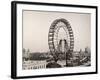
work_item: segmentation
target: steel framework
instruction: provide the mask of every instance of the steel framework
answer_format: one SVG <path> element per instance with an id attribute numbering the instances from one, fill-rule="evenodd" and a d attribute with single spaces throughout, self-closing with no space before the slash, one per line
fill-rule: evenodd
<path id="1" fill-rule="evenodd" d="M 60 40 L 58 40 L 58 37 L 59 29 L 62 28 L 65 30 L 67 39 L 66 39 L 65 43 L 67 41 L 68 42 L 68 46 L 66 46 L 66 50 L 67 48 L 66 53 L 69 53 L 66 55 L 71 57 L 72 51 L 73 53 L 74 45 L 74 37 L 72 29 L 70 24 L 66 19 L 62 18 L 61 19 L 57 19 L 54 21 L 53 22 L 50 27 L 48 35 L 48 43 L 50 51 L 54 58 L 58 57 L 59 49 L 58 51 L 59 47 L 59 44 Z"/>

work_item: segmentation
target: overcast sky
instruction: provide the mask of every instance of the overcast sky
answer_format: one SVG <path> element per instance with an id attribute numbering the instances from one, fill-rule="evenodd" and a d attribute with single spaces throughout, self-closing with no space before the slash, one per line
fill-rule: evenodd
<path id="1" fill-rule="evenodd" d="M 91 26 L 90 24 L 91 20 L 91 16 L 90 14 L 74 13 L 69 13 L 65 12 L 67 13 L 55 12 L 51 12 L 35 11 L 23 11 L 23 48 L 28 49 L 30 49 L 31 52 L 45 52 L 49 51 L 48 40 L 48 34 L 50 26 L 53 21 L 57 19 L 63 18 L 69 21 L 70 24 L 73 30 L 74 34 L 74 42 L 75 40 L 74 47 L 75 52 L 76 50 L 80 50 L 80 49 L 84 50 L 84 48 L 88 46 L 89 48 L 91 45 Z"/>

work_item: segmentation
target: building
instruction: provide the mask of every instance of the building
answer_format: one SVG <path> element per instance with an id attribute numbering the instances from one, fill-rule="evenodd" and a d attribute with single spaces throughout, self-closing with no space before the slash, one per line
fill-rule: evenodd
<path id="1" fill-rule="evenodd" d="M 22 55 L 23 57 L 23 61 L 27 61 L 29 58 L 30 52 L 28 48 L 28 50 L 24 49 L 23 50 L 23 55 Z"/>
<path id="2" fill-rule="evenodd" d="M 46 68 L 46 60 L 41 60 L 43 61 L 38 60 L 40 61 L 36 60 L 36 61 L 29 60 L 27 61 L 23 61 L 23 65 L 22 66 L 23 70 L 38 69 Z"/>

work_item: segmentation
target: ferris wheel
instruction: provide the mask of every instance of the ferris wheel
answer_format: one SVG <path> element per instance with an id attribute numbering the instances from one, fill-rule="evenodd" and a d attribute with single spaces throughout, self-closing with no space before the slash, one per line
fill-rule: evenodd
<path id="1" fill-rule="evenodd" d="M 70 24 L 66 19 L 62 18 L 60 19 L 58 19 L 54 20 L 50 27 L 48 35 L 48 43 L 50 51 L 53 56 L 53 57 L 57 57 L 57 55 L 60 51 L 61 52 L 69 53 L 69 57 L 73 51 L 74 47 L 74 38 L 73 31 Z M 64 44 L 64 48 L 62 51 L 62 46 L 61 48 L 62 42 Z"/>

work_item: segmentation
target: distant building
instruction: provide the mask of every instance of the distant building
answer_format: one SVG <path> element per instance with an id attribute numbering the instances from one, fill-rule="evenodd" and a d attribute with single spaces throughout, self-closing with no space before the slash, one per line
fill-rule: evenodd
<path id="1" fill-rule="evenodd" d="M 83 52 L 81 48 L 80 51 L 74 51 L 73 54 L 73 64 L 76 63 L 78 63 L 75 65 L 86 65 L 84 64 L 89 65 L 90 65 L 91 57 L 90 47 L 89 49 L 87 46 Z"/>
<path id="2" fill-rule="evenodd" d="M 29 49 L 27 50 L 23 49 L 23 61 L 27 61 L 29 58 L 30 53 Z"/>
<path id="3" fill-rule="evenodd" d="M 87 56 L 90 56 L 91 55 L 91 51 L 89 47 L 86 47 L 84 52 L 85 52 L 86 57 Z"/>
<path id="4" fill-rule="evenodd" d="M 23 70 L 28 70 L 35 69 L 39 69 L 46 68 L 46 60 L 42 61 L 44 60 L 40 61 L 35 60 L 37 61 L 27 60 L 29 61 L 24 61 L 22 66 Z"/>

